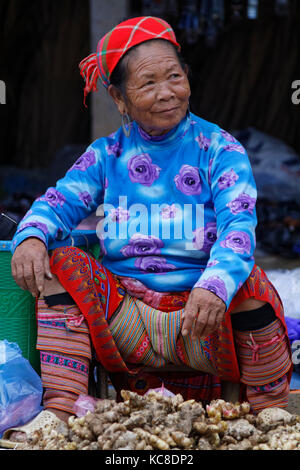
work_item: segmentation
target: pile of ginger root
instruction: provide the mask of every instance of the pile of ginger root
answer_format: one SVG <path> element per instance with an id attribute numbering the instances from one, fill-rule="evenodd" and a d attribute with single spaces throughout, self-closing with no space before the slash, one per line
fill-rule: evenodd
<path id="1" fill-rule="evenodd" d="M 300 450 L 300 417 L 279 408 L 266 408 L 256 415 L 250 414 L 250 403 L 230 403 L 220 399 L 214 400 L 204 408 L 201 403 L 194 400 L 185 401 L 180 394 L 169 397 L 151 390 L 147 395 L 140 395 L 123 389 L 121 393 L 124 402 L 107 399 L 98 400 L 93 413 L 89 411 L 82 417 L 71 416 L 63 432 L 47 426 L 32 433 L 24 444 L 20 445 L 17 449 L 44 450 L 274 450 Z"/>

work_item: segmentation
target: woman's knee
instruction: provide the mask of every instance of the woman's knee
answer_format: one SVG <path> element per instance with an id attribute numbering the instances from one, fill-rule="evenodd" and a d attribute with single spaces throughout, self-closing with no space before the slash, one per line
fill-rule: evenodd
<path id="1" fill-rule="evenodd" d="M 59 281 L 56 275 L 52 274 L 52 278 L 51 280 L 47 279 L 45 279 L 44 290 L 42 294 L 44 295 L 42 296 L 48 296 L 62 293 L 67 292 Z"/>
<path id="2" fill-rule="evenodd" d="M 52 272 L 52 280 L 45 279 L 45 285 L 43 293 L 43 296 L 48 296 L 67 292 L 66 290 L 62 285 L 59 280 L 57 276 Z M 67 247 L 59 247 L 55 249 L 50 253 L 50 266 L 57 261 L 57 260 L 66 256 L 65 249 Z M 76 247 L 68 247 L 68 249 L 71 253 L 73 255 L 84 253 L 80 248 Z"/>
<path id="3" fill-rule="evenodd" d="M 265 305 L 267 303 L 264 301 L 262 301 L 258 299 L 252 297 L 247 299 L 231 311 L 231 315 L 232 314 L 239 312 L 254 310 L 259 308 Z"/>

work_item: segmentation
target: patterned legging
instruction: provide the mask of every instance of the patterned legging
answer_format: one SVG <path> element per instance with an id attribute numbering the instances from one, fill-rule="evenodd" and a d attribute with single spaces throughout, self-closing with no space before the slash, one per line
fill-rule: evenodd
<path id="1" fill-rule="evenodd" d="M 224 337 L 224 350 L 226 351 L 226 328 L 207 338 L 192 343 L 189 338 L 181 336 L 182 314 L 186 297 L 181 297 L 181 301 L 176 293 L 172 294 L 172 300 L 177 306 L 171 310 L 166 308 L 166 296 L 161 303 L 165 302 L 164 309 L 155 308 L 120 289 L 120 283 L 99 263 L 94 262 L 93 279 L 97 292 L 98 311 L 90 307 L 92 322 L 86 312 L 87 298 L 82 296 L 86 289 L 90 289 L 91 284 L 87 283 L 84 289 L 86 279 L 83 274 L 82 263 L 87 258 L 76 250 L 72 252 L 72 272 L 68 272 L 68 265 L 64 264 L 70 252 L 61 250 L 56 252 L 57 258 L 51 257 L 51 266 L 54 273 L 63 273 L 60 279 L 77 304 L 67 306 L 59 305 L 49 308 L 43 299 L 39 299 L 37 304 L 38 332 L 37 348 L 41 351 L 41 372 L 44 389 L 44 404 L 45 408 L 56 408 L 72 413 L 74 403 L 80 394 L 88 394 L 89 365 L 96 335 L 92 330 L 100 314 L 106 322 L 97 337 L 102 339 L 102 350 L 98 351 L 98 359 L 102 360 L 101 351 L 106 352 L 106 360 L 109 361 L 110 372 L 121 372 L 124 363 L 129 367 L 137 364 L 156 367 L 159 375 L 159 367 L 168 363 L 188 365 L 194 369 L 196 375 L 187 379 L 182 376 L 182 389 L 179 388 L 179 379 L 165 384 L 167 388 L 176 393 L 180 392 L 186 398 L 193 398 L 208 402 L 212 399 L 220 397 L 222 378 L 228 380 L 228 370 L 223 366 L 225 354 L 220 351 L 220 338 Z M 287 407 L 290 376 L 292 366 L 289 345 L 284 321 L 278 313 L 281 305 L 271 285 L 269 294 L 263 272 L 256 267 L 254 274 L 243 286 L 232 304 L 232 309 L 251 296 L 254 297 L 253 289 L 262 279 L 266 293 L 258 298 L 270 302 L 277 315 L 277 319 L 265 327 L 254 331 L 232 331 L 232 343 L 227 348 L 235 354 L 240 376 L 233 381 L 239 381 L 245 391 L 244 398 L 250 402 L 253 413 L 269 406 Z M 140 376 L 130 376 L 128 387 L 143 394 L 151 385 L 151 381 L 146 380 L 143 388 Z M 76 261 L 75 254 L 80 255 L 81 269 L 81 280 L 76 277 Z M 91 280 L 91 268 L 85 272 Z M 109 293 L 113 300 L 109 306 Z M 121 367 L 114 367 L 121 362 Z"/>

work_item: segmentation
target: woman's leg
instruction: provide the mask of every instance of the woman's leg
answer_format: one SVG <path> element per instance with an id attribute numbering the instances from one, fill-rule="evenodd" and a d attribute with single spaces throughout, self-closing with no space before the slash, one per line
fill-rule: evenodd
<path id="1" fill-rule="evenodd" d="M 38 301 L 37 309 L 38 325 L 38 332 L 37 347 L 40 351 L 41 363 L 41 376 L 44 389 L 43 403 L 45 408 L 54 413 L 61 419 L 66 422 L 73 411 L 73 405 L 80 394 L 88 394 L 88 386 L 89 368 L 91 356 L 91 348 L 88 327 L 80 311 L 73 300 L 60 283 L 54 274 L 53 280 L 47 280 L 42 297 Z"/>
<path id="2" fill-rule="evenodd" d="M 45 279 L 44 290 L 42 296 L 43 297 L 52 295 L 56 295 L 61 293 L 65 293 L 66 291 L 59 281 L 56 275 L 52 274 L 52 278 L 51 280 L 47 279 Z"/>
<path id="3" fill-rule="evenodd" d="M 50 263 L 53 280 L 47 281 L 43 294 L 43 298 L 38 301 L 38 339 L 37 346 L 41 351 L 41 368 L 43 385 L 45 389 L 44 398 L 44 406 L 58 414 L 73 414 L 74 403 L 80 394 L 87 394 L 92 343 L 94 354 L 107 370 L 116 371 L 127 369 L 117 349 L 108 327 L 107 321 L 123 300 L 125 292 L 120 284 L 108 270 L 79 248 L 67 246 L 55 249 L 51 254 Z"/>
<path id="4" fill-rule="evenodd" d="M 253 298 L 248 298 L 237 307 L 234 308 L 231 312 L 231 314 L 235 314 L 236 313 L 250 311 L 261 307 L 267 303 L 264 301 Z"/>
<path id="5" fill-rule="evenodd" d="M 37 347 L 40 351 L 41 365 L 41 378 L 44 391 L 43 398 L 43 408 L 52 412 L 62 421 L 67 422 L 69 417 L 73 414 L 73 406 L 80 393 L 88 394 L 88 386 L 89 366 L 91 354 L 90 340 L 87 326 L 80 311 L 54 274 L 53 279 L 45 281 L 45 288 L 42 296 L 38 299 L 37 308 L 38 331 L 37 336 Z M 10 434 L 10 441 L 24 441 L 24 433 L 19 430 Z"/>
<path id="6" fill-rule="evenodd" d="M 241 382 L 246 385 L 246 391 L 247 399 L 250 403 L 253 411 L 257 413 L 264 408 L 272 406 L 286 407 L 288 403 L 289 387 L 287 373 L 291 366 L 291 362 L 287 339 L 282 323 L 276 316 L 271 304 L 253 298 L 249 298 L 233 310 L 231 318 L 236 345 L 236 349 L 241 375 Z"/>

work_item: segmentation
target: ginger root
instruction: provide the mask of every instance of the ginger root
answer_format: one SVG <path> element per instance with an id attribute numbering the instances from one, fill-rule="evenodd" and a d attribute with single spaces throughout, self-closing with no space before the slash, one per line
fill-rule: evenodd
<path id="1" fill-rule="evenodd" d="M 263 410 L 257 416 L 250 414 L 250 403 L 230 403 L 220 399 L 214 400 L 204 408 L 202 404 L 194 400 L 185 401 L 181 395 L 167 397 L 153 391 L 143 396 L 127 390 L 121 390 L 122 402 L 118 403 L 114 400 L 98 400 L 93 413 L 89 412 L 82 418 L 73 417 L 69 419 L 66 432 L 62 433 L 47 426 L 32 433 L 24 444 L 20 444 L 17 449 L 50 450 L 169 450 L 252 450 L 300 450 L 300 417 L 279 408 L 271 408 Z"/>

